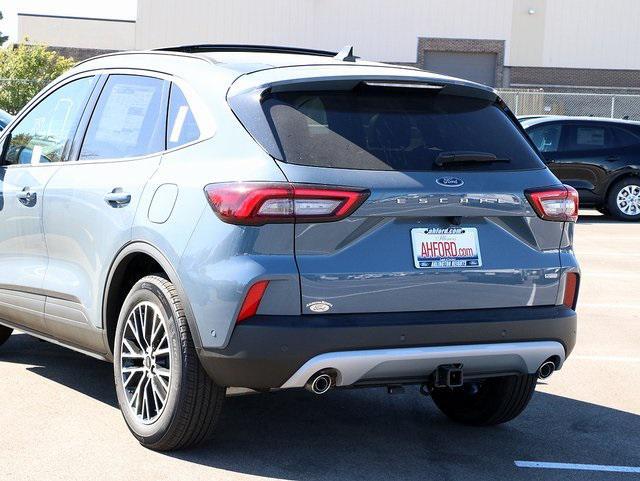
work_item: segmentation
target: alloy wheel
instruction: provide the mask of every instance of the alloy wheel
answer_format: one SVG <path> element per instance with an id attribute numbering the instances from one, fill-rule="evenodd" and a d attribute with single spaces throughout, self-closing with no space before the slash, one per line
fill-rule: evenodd
<path id="1" fill-rule="evenodd" d="M 126 397 L 128 408 L 142 424 L 150 424 L 156 421 L 162 413 L 167 403 L 171 381 L 171 371 L 172 359 L 167 329 L 167 321 L 159 308 L 151 302 L 144 301 L 137 304 L 129 313 L 124 330 L 120 347 L 120 356 L 122 385 Z"/>
<path id="2" fill-rule="evenodd" d="M 616 205 L 621 212 L 629 216 L 633 216 L 640 215 L 640 186 L 632 184 L 623 187 L 618 193 L 616 197 Z"/>

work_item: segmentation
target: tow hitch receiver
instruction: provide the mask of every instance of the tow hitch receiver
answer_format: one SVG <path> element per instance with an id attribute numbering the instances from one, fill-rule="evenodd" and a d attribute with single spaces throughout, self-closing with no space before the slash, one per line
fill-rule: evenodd
<path id="1" fill-rule="evenodd" d="M 463 364 L 459 364 L 439 365 L 435 372 L 434 387 L 439 388 L 449 387 L 447 388 L 461 387 L 463 384 Z"/>

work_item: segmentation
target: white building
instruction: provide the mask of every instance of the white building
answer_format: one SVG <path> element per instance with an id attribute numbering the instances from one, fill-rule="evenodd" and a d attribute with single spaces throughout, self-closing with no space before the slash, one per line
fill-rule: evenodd
<path id="1" fill-rule="evenodd" d="M 201 43 L 236 43 L 286 45 L 332 50 L 337 50 L 348 44 L 354 46 L 356 54 L 367 59 L 410 64 L 436 71 L 469 78 L 497 86 L 640 89 L 640 30 L 637 25 L 640 14 L 640 1 L 634 0 L 309 0 L 138 0 L 137 20 L 96 19 L 19 14 L 19 36 L 57 48 L 78 58 L 106 50 L 145 49 L 170 45 Z"/>

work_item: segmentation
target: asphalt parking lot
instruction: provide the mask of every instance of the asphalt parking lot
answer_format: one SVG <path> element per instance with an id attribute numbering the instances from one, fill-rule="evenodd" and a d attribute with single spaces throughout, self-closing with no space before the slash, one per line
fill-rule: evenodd
<path id="1" fill-rule="evenodd" d="M 453 425 L 440 414 L 429 399 L 419 395 L 416 387 L 398 395 L 388 395 L 384 389 L 333 391 L 320 398 L 302 391 L 229 398 L 217 438 L 198 449 L 170 454 L 155 453 L 140 447 L 129 433 L 116 406 L 111 365 L 20 334 L 14 335 L 0 350 L 0 480 L 97 480 L 125 479 L 148 480 L 277 479 L 456 480 L 609 480 L 640 479 L 640 249 L 640 225 L 614 222 L 587 210 L 577 224 L 576 249 L 583 271 L 579 313 L 579 338 L 577 348 L 562 370 L 540 385 L 528 410 L 514 422 L 497 428 L 474 429 Z M 517 467 L 517 462 L 567 463 L 564 469 Z M 574 464 L 603 465 L 600 469 L 634 468 L 615 471 L 576 470 Z"/>

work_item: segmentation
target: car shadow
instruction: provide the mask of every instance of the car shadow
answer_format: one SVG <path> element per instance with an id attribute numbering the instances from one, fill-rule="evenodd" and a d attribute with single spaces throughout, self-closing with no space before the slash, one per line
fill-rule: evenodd
<path id="1" fill-rule="evenodd" d="M 51 343 L 20 333 L 14 333 L 0 349 L 0 362 L 7 362 L 30 365 L 27 370 L 72 389 L 115 408 L 118 407 L 113 381 L 113 369 L 110 363 L 98 360 Z"/>
<path id="2" fill-rule="evenodd" d="M 287 479 L 333 480 L 338 479 L 387 480 L 391 479 L 504 480 L 522 479 L 593 480 L 611 479 L 611 473 L 593 473 L 577 471 L 541 471 L 514 467 L 514 461 L 518 460 L 640 466 L 640 416 L 578 400 L 537 392 L 526 412 L 516 420 L 500 427 L 472 428 L 451 423 L 439 413 L 430 400 L 419 394 L 417 387 L 408 387 L 404 394 L 390 395 L 383 389 L 334 390 L 323 396 L 314 396 L 304 391 L 284 391 L 276 393 L 228 397 L 215 438 L 199 447 L 163 455 L 188 462 L 241 474 Z M 14 335 L 0 352 L 0 361 L 33 365 L 29 370 L 111 406 L 116 406 L 110 365 L 23 335 Z"/>

